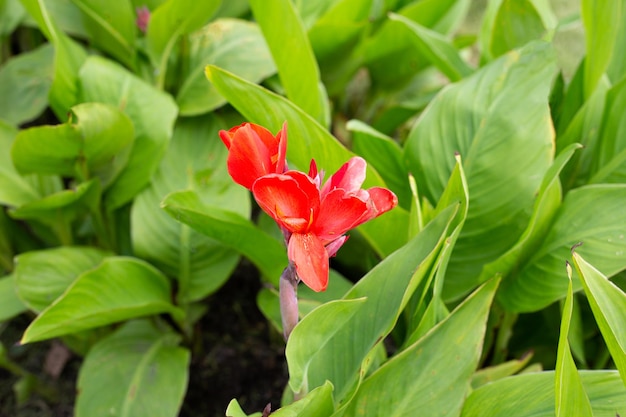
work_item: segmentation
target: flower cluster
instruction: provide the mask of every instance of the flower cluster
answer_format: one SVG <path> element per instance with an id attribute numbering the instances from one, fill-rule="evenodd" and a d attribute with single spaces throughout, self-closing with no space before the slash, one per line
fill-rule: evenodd
<path id="1" fill-rule="evenodd" d="M 286 123 L 276 137 L 263 127 L 248 122 L 227 131 L 220 131 L 220 137 L 229 150 L 228 171 L 234 181 L 251 190 L 258 204 L 281 228 L 285 237 L 290 262 L 294 265 L 298 278 L 315 291 L 324 291 L 328 285 L 329 260 L 347 239 L 347 231 L 392 209 L 397 205 L 397 198 L 390 190 L 376 186 L 367 190 L 361 189 L 366 173 L 366 161 L 359 157 L 353 157 L 323 184 L 323 172 L 319 171 L 313 159 L 308 173 L 288 169 L 285 161 L 287 136 Z"/>

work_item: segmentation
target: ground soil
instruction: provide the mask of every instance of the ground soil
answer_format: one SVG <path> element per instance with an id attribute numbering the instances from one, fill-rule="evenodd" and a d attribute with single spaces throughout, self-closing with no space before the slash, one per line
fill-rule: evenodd
<path id="1" fill-rule="evenodd" d="M 287 381 L 287 371 L 284 355 L 284 343 L 281 336 L 271 328 L 256 306 L 256 296 L 261 286 L 256 270 L 243 260 L 236 272 L 222 288 L 206 300 L 208 311 L 198 324 L 198 337 L 194 342 L 188 389 L 179 417 L 202 417 L 223 416 L 229 401 L 235 397 L 248 414 L 262 410 L 270 402 L 273 409 L 279 408 L 281 396 Z M 54 380 L 45 374 L 43 364 L 53 342 L 48 342 L 22 346 L 15 345 L 31 318 L 22 316 L 9 322 L 5 328 L 0 328 L 0 339 L 7 348 L 11 359 L 25 369 L 41 378 L 44 382 L 53 386 L 56 392 L 49 396 L 34 393 L 19 407 L 12 387 L 19 379 L 6 370 L 0 369 L 0 417 L 69 417 L 73 415 L 73 403 L 75 394 L 76 378 L 81 361 L 80 357 L 74 356 L 66 363 L 58 379 Z"/>

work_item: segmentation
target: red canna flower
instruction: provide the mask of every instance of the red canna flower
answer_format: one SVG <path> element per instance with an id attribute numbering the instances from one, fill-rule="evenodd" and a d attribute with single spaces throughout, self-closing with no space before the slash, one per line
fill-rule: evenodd
<path id="1" fill-rule="evenodd" d="M 243 123 L 242 125 L 234 127 L 227 131 L 221 129 L 219 136 L 229 150 L 227 164 L 229 173 L 235 182 L 249 189 L 258 178 L 268 174 L 282 174 L 286 168 L 286 155 L 287 130 L 286 122 L 276 136 L 263 127 L 249 123 Z"/>
<path id="2" fill-rule="evenodd" d="M 322 174 L 317 172 L 317 168 L 313 160 L 308 175 L 299 171 L 293 171 L 264 175 L 253 182 L 252 191 L 257 202 L 282 228 L 288 242 L 288 257 L 295 266 L 298 277 L 314 291 L 322 291 L 326 289 L 328 281 L 329 258 L 334 255 L 347 238 L 344 234 L 349 230 L 390 210 L 397 205 L 397 197 L 389 190 L 377 186 L 364 191 L 361 186 L 365 178 L 366 161 L 359 157 L 354 157 L 345 164 L 321 187 Z"/>

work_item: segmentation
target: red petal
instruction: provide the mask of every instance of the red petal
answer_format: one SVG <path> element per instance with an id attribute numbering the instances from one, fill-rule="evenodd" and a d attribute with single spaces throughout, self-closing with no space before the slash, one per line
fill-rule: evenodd
<path id="1" fill-rule="evenodd" d="M 328 282 L 329 270 L 329 259 L 326 249 L 320 240 L 312 233 L 303 234 L 297 233 L 293 233 L 289 241 L 288 248 L 288 256 L 290 260 L 295 266 L 298 277 L 308 286 L 313 290 L 317 292 L 326 290 Z"/>
<path id="2" fill-rule="evenodd" d="M 277 155 L 275 172 L 280 174 L 285 172 L 286 168 L 286 158 L 287 136 L 287 122 L 284 122 L 281 131 L 279 131 L 276 137 L 277 145 Z"/>
<path id="3" fill-rule="evenodd" d="M 325 240 L 333 240 L 344 234 L 348 230 L 354 227 L 355 223 L 361 219 L 368 210 L 367 202 L 354 195 L 348 195 L 341 189 L 336 189 L 329 192 L 323 199 L 321 204 L 319 213 L 315 220 L 314 231 L 321 238 Z"/>
<path id="4" fill-rule="evenodd" d="M 358 222 L 354 227 L 355 227 L 380 215 L 394 208 L 398 203 L 396 195 L 388 189 L 380 187 L 374 187 L 367 190 L 369 194 L 368 209 L 366 214 Z"/>
<path id="5" fill-rule="evenodd" d="M 251 190 L 253 182 L 260 177 L 274 172 L 271 160 L 271 152 L 251 124 L 245 124 L 236 130 L 231 139 L 231 144 L 227 163 L 229 173 L 234 181 Z"/>
<path id="6" fill-rule="evenodd" d="M 267 213 L 280 225 L 291 232 L 302 233 L 308 230 L 312 220 L 319 210 L 319 191 L 313 182 L 306 174 L 296 171 L 288 171 L 284 174 L 272 174 L 259 178 L 254 184 L 252 188 L 255 198 L 261 208 Z"/>
<path id="7" fill-rule="evenodd" d="M 361 157 L 353 157 L 346 163 L 334 174 L 331 177 L 324 186 L 322 190 L 322 196 L 337 188 L 343 189 L 347 193 L 355 193 L 359 190 L 365 179 L 367 162 Z"/>

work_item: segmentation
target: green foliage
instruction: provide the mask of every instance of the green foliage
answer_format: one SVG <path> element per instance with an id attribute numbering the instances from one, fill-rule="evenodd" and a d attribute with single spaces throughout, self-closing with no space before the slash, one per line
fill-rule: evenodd
<path id="1" fill-rule="evenodd" d="M 328 290 L 321 294 L 299 286 L 299 321 L 285 347 L 289 378 L 282 404 L 271 404 L 277 416 L 515 416 L 626 416 L 626 297 L 624 289 L 626 262 L 626 73 L 624 1 L 464 0 L 250 0 L 224 1 L 158 0 L 139 2 L 0 0 L 0 334 L 17 315 L 29 323 L 21 343 L 58 338 L 81 358 L 75 405 L 76 416 L 174 417 L 182 411 L 193 355 L 204 355 L 197 322 L 211 311 L 211 297 L 247 258 L 266 285 L 255 300 L 270 324 L 282 333 L 277 283 L 288 262 L 282 234 L 265 214 L 259 215 L 248 191 L 231 181 L 227 167 L 228 151 L 217 133 L 249 120 L 275 133 L 287 122 L 289 168 L 307 171 L 312 158 L 327 178 L 355 154 L 368 161 L 364 188 L 385 187 L 397 194 L 399 207 L 358 228 L 332 261 Z M 17 376 L 16 398 L 23 401 L 42 381 L 13 363 L 12 353 L 0 344 L 0 365 Z M 227 416 L 247 416 L 235 399 L 224 407 Z M 137 26 L 138 13 L 146 13 L 147 27 Z"/>

